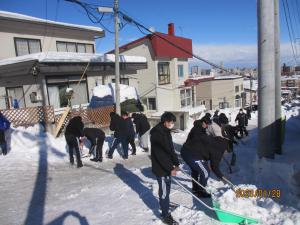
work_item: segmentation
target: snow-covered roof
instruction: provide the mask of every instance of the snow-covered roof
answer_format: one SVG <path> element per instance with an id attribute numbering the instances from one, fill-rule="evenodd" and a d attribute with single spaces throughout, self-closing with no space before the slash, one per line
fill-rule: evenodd
<path id="1" fill-rule="evenodd" d="M 201 75 L 197 76 L 193 77 L 194 76 L 189 77 L 190 80 L 200 80 L 210 78 L 214 78 L 214 76 L 208 75 Z"/>
<path id="2" fill-rule="evenodd" d="M 63 26 L 67 27 L 78 28 L 93 31 L 99 32 L 103 32 L 103 29 L 97 27 L 82 25 L 72 24 L 70 23 L 58 22 L 50 20 L 43 19 L 35 17 L 25 15 L 17 13 L 10 12 L 6 11 L 1 11 L 0 9 L 0 17 L 13 19 L 16 20 L 21 20 L 25 21 L 36 22 L 45 24 L 49 24 Z"/>
<path id="3" fill-rule="evenodd" d="M 217 76 L 216 75 L 215 80 L 219 80 L 220 78 L 220 80 L 227 79 L 235 79 L 244 78 L 242 76 L 236 75 L 226 75 L 222 76 Z"/>
<path id="4" fill-rule="evenodd" d="M 43 53 L 38 53 L 32 54 L 16 57 L 0 60 L 0 66 L 35 60 L 42 63 L 61 62 L 72 62 L 76 63 L 81 62 L 115 62 L 115 55 L 113 54 L 98 54 L 84 53 L 62 52 L 41 52 Z M 128 56 L 120 55 L 120 62 L 133 63 L 146 63 L 146 59 L 145 57 L 137 56 Z"/>

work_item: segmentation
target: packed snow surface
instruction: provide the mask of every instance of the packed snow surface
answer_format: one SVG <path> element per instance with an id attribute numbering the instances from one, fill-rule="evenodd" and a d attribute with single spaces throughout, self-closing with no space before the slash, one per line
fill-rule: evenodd
<path id="1" fill-rule="evenodd" d="M 6 156 L 0 156 L 0 174 L 1 178 L 0 195 L 0 224 L 7 225 L 31 224 L 66 225 L 141 225 L 160 224 L 157 196 L 158 188 L 156 180 L 151 171 L 151 163 L 147 154 L 138 149 L 137 156 L 130 156 L 129 160 L 123 160 L 119 155 L 118 151 L 115 151 L 113 160 L 106 159 L 101 163 L 94 163 L 87 158 L 83 158 L 84 167 L 80 169 L 69 166 L 64 137 L 54 138 L 51 134 L 43 132 L 43 127 L 37 125 L 29 128 L 12 128 L 8 140 L 10 151 Z M 263 197 L 241 198 L 227 185 L 220 181 L 212 174 L 209 179 L 207 189 L 213 193 L 213 200 L 219 203 L 221 208 L 233 212 L 258 219 L 262 225 L 300 225 L 300 166 L 299 135 L 300 131 L 299 102 L 293 102 L 282 107 L 287 119 L 286 128 L 286 136 L 282 155 L 276 155 L 274 160 L 260 160 L 256 157 L 257 137 L 257 113 L 253 113 L 248 128 L 251 134 L 242 140 L 235 148 L 237 155 L 237 165 L 233 167 L 233 174 L 229 173 L 226 164 L 221 163 L 221 169 L 224 173 L 234 184 L 236 189 L 248 190 L 280 190 L 280 197 Z M 172 212 L 173 217 L 183 225 L 220 224 L 214 212 L 204 207 L 182 189 L 173 180 L 170 201 L 177 206 Z M 172 134 L 176 151 L 180 151 L 180 145 L 184 142 L 193 122 L 191 118 L 188 130 Z M 228 115 L 231 124 L 235 124 L 234 119 L 239 109 L 220 110 Z M 191 182 L 181 173 L 175 178 L 190 190 Z M 108 135 L 103 148 L 104 153 L 113 139 Z M 206 199 L 205 203 L 212 206 L 212 202 Z M 86 153 L 89 142 L 82 152 Z M 182 165 L 184 169 L 188 171 L 188 166 Z M 230 159 L 229 153 L 226 158 Z"/>

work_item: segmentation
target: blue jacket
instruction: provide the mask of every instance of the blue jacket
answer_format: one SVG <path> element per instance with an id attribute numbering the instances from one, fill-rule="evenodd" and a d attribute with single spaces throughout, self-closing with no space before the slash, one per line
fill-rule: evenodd
<path id="1" fill-rule="evenodd" d="M 10 127 L 10 123 L 1 113 L 0 116 L 0 130 L 4 131 L 9 129 Z"/>

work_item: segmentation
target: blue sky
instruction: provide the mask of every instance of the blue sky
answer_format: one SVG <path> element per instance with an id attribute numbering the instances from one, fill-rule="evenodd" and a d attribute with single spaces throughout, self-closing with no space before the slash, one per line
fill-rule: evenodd
<path id="1" fill-rule="evenodd" d="M 156 31 L 167 32 L 167 24 L 171 22 L 175 23 L 175 34 L 181 36 L 187 37 L 193 39 L 194 52 L 217 63 L 224 61 L 225 65 L 234 66 L 255 65 L 256 59 L 257 26 L 256 11 L 256 0 L 188 0 L 184 1 L 180 0 L 120 0 L 120 9 L 148 27 L 154 27 Z M 65 22 L 87 25 L 93 25 L 79 6 L 63 0 L 0 0 L 0 9 L 43 18 Z M 144 36 L 136 28 L 128 24 L 120 33 L 120 44 L 124 44 L 137 38 Z M 282 52 L 286 60 L 291 60 L 288 35 L 285 21 L 283 16 L 281 16 L 281 34 Z M 97 52 L 105 52 L 113 48 L 114 40 L 112 34 L 106 32 L 106 37 L 97 42 Z M 87 2 L 107 6 L 112 6 L 114 0 L 83 0 Z M 110 15 L 106 15 L 102 22 L 113 31 L 113 19 Z M 289 0 L 292 11 L 295 0 Z M 58 11 L 56 19 L 56 9 L 58 3 Z"/>

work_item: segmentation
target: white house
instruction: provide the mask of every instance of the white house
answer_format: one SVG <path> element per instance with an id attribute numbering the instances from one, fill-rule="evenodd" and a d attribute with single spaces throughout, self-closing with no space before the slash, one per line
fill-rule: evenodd
<path id="1" fill-rule="evenodd" d="M 166 111 L 176 111 L 192 107 L 192 89 L 189 87 L 185 87 L 184 82 L 189 77 L 188 59 L 193 57 L 190 53 L 192 52 L 192 40 L 186 38 L 175 36 L 174 31 L 174 24 L 172 23 L 168 25 L 168 34 L 156 32 L 153 34 L 145 36 L 120 47 L 120 52 L 127 55 L 136 55 L 145 57 L 147 62 L 147 69 L 142 69 L 137 72 L 138 88 L 142 101 L 147 106 L 149 110 L 161 112 Z M 174 47 L 172 44 L 177 45 L 187 50 L 187 52 Z"/>
<path id="2" fill-rule="evenodd" d="M 15 13 L 0 11 L 0 41 L 1 45 L 0 58 L 0 109 L 8 109 L 12 107 L 14 102 L 18 102 L 19 107 L 32 107 L 44 105 L 52 105 L 56 108 L 66 107 L 66 103 L 65 93 L 67 88 L 74 88 L 74 94 L 72 100 L 72 105 L 80 105 L 88 103 L 92 94 L 92 89 L 98 84 L 106 84 L 114 81 L 114 55 L 109 55 L 95 54 L 95 38 L 101 38 L 105 36 L 104 32 L 101 28 L 81 25 L 64 23 L 37 18 Z M 142 57 L 137 57 L 132 56 L 120 56 L 120 70 L 122 80 L 133 86 L 137 85 L 136 79 L 131 79 L 129 75 L 137 76 L 137 70 L 147 68 L 146 58 Z M 85 75 L 81 77 L 85 70 Z"/>

